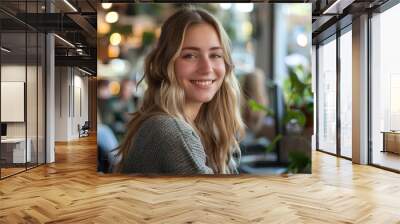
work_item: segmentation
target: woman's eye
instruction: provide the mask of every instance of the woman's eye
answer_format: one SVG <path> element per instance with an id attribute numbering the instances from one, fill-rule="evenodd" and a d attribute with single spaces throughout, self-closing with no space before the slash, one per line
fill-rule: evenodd
<path id="1" fill-rule="evenodd" d="M 211 58 L 213 58 L 217 59 L 218 57 L 218 59 L 224 57 L 220 54 L 213 54 L 212 53 Z"/>
<path id="2" fill-rule="evenodd" d="M 194 54 L 184 54 L 183 57 L 185 59 L 195 59 L 197 56 Z"/>

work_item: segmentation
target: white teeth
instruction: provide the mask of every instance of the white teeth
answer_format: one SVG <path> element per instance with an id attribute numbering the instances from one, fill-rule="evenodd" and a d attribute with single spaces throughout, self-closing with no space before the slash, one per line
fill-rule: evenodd
<path id="1" fill-rule="evenodd" d="M 211 85 L 213 81 L 211 80 L 192 80 L 191 82 L 197 85 L 202 86 L 207 86 Z"/>

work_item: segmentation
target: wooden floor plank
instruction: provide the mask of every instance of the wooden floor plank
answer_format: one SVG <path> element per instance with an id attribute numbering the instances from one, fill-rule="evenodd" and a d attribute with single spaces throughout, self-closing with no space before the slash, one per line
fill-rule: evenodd
<path id="1" fill-rule="evenodd" d="M 42 166 L 0 181 L 0 223 L 152 223 L 400 223 L 400 175 L 373 167 L 353 164 L 349 161 L 318 152 L 313 152 L 313 174 L 307 175 L 273 176 L 264 177 L 260 176 L 218 177 L 135 177 L 119 175 L 99 175 L 96 171 L 96 139 L 92 136 L 68 143 L 60 143 L 56 145 L 56 163 Z"/>

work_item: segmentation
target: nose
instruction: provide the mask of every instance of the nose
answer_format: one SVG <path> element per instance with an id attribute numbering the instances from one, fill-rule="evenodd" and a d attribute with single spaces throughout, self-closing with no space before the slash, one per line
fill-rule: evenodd
<path id="1" fill-rule="evenodd" d="M 200 59 L 199 62 L 199 71 L 202 73 L 208 74 L 208 73 L 212 72 L 213 68 L 212 70 L 212 63 L 210 59 L 206 56 L 203 55 Z"/>

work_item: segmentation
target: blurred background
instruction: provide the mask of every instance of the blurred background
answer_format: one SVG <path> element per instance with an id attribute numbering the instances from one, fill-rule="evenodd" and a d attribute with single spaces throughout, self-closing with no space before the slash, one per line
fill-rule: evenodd
<path id="1" fill-rule="evenodd" d="M 244 96 L 242 114 L 247 127 L 245 139 L 241 143 L 242 154 L 239 169 L 241 173 L 264 174 L 311 173 L 311 137 L 314 131 L 313 118 L 313 82 L 311 75 L 311 3 L 286 4 L 244 3 L 209 3 L 207 4 L 190 4 L 207 10 L 218 18 L 223 25 L 232 42 L 232 54 L 235 66 L 235 73 L 240 81 Z M 97 15 L 98 67 L 98 145 L 99 149 L 98 172 L 108 172 L 114 160 L 110 151 L 118 146 L 126 131 L 126 125 L 130 119 L 130 114 L 139 109 L 146 86 L 144 82 L 137 84 L 143 75 L 143 66 L 144 58 L 154 46 L 160 34 L 162 22 L 185 4 L 140 4 L 102 3 Z"/>

